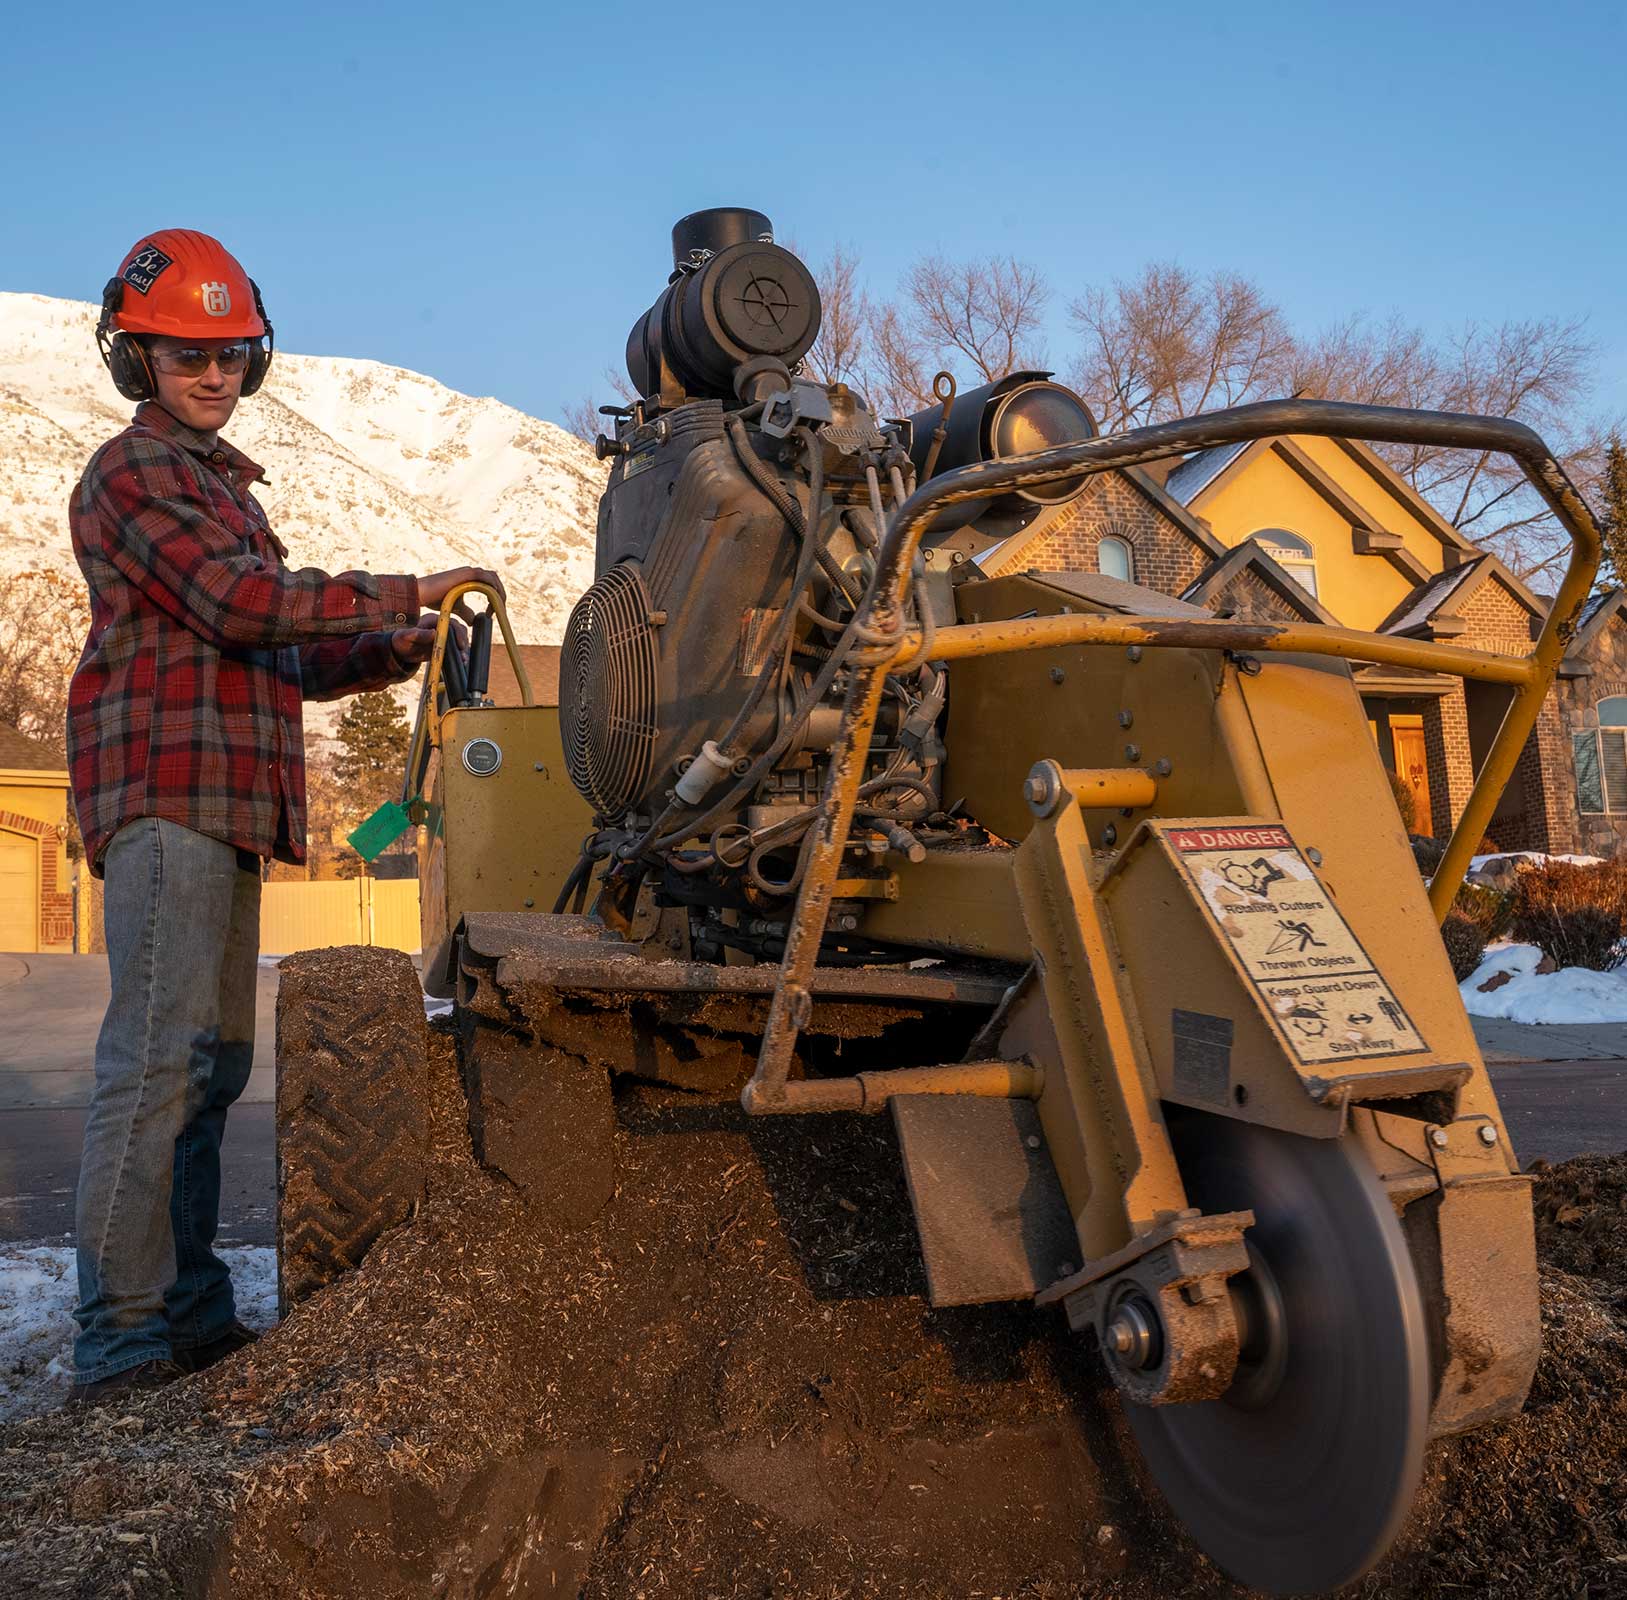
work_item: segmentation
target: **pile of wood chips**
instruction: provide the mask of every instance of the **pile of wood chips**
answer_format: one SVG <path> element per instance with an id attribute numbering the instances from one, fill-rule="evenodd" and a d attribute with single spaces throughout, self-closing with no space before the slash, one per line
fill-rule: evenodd
<path id="1" fill-rule="evenodd" d="M 593 1227 L 567 1233 L 474 1163 L 451 1039 L 435 1035 L 432 1066 L 435 1163 L 421 1213 L 253 1349 L 205 1376 L 99 1414 L 42 1418 L 0 1429 L 0 1594 L 23 1596 L 192 1596 L 239 1600 L 582 1594 L 598 1597 L 1003 1597 L 1226 1595 L 1238 1593 L 1180 1534 L 1142 1473 L 1113 1392 L 1093 1353 L 1054 1318 L 1011 1305 L 931 1312 L 888 1119 L 823 1118 L 750 1125 L 736 1107 L 631 1085 L 619 1091 L 617 1194 Z M 1581 1159 L 1540 1174 L 1537 1194 L 1546 1343 L 1528 1407 L 1512 1422 L 1432 1447 L 1418 1512 L 1364 1597 L 1627 1595 L 1627 1157 Z"/>

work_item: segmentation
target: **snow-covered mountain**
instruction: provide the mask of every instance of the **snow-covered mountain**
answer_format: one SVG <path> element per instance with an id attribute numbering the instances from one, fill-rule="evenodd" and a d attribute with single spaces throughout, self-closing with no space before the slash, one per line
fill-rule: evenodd
<path id="1" fill-rule="evenodd" d="M 592 578 L 596 504 L 605 473 L 588 448 L 564 430 L 489 398 L 466 397 L 420 374 L 370 361 L 279 353 L 263 390 L 241 405 L 226 432 L 232 442 L 265 467 L 269 482 L 256 489 L 295 566 L 423 573 L 466 564 L 493 567 L 504 576 L 515 633 L 522 642 L 558 642 L 571 606 Z M 94 346 L 95 306 L 37 295 L 0 292 L 0 575 L 43 566 L 76 575 L 67 522 L 68 497 L 90 452 L 126 424 L 132 407 L 115 393 Z"/>

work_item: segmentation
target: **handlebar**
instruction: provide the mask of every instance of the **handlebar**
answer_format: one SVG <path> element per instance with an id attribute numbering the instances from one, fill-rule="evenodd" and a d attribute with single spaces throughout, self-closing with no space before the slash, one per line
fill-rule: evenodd
<path id="1" fill-rule="evenodd" d="M 493 616 L 501 633 L 524 707 L 531 708 L 537 703 L 499 591 L 488 585 L 470 582 L 450 590 L 441 602 L 433 649 L 425 679 L 403 781 L 402 804 L 413 798 L 422 780 L 421 768 L 427 766 L 432 722 L 437 733 L 442 714 L 436 692 L 445 684 L 452 710 L 458 702 L 485 695 L 489 676 Z M 486 598 L 488 608 L 473 619 L 468 654 L 458 645 L 450 626 L 455 606 L 463 596 L 473 593 Z"/>
<path id="2" fill-rule="evenodd" d="M 1309 400 L 1266 401 L 1034 453 L 970 465 L 923 483 L 890 518 L 858 620 L 867 633 L 899 641 L 895 656 L 882 652 L 855 667 L 781 964 L 781 972 L 753 1079 L 744 1096 L 748 1109 L 781 1096 L 806 1005 L 868 749 L 890 662 L 921 643 L 904 625 L 911 567 L 922 538 L 939 510 L 958 503 L 1141 464 L 1226 444 L 1293 434 L 1497 451 L 1513 457 L 1572 540 L 1564 578 L 1529 657 L 1495 665 L 1485 653 L 1346 630 L 1323 630 L 1320 650 L 1358 660 L 1386 661 L 1514 683 L 1513 698 L 1429 889 L 1436 919 L 1443 921 L 1505 784 L 1513 773 L 1600 565 L 1601 537 L 1592 514 L 1552 453 L 1535 431 L 1511 419 Z M 1076 616 L 1032 620 L 1025 628 L 974 636 L 971 627 L 939 630 L 932 653 L 980 654 L 1063 643 L 1114 643 L 1129 631 L 1144 645 L 1275 651 L 1305 648 L 1308 630 L 1192 620 L 1173 628 L 1168 619 Z"/>

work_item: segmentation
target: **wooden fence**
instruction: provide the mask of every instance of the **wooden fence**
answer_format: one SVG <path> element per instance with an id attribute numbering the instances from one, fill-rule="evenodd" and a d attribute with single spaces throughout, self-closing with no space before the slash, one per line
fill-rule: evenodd
<path id="1" fill-rule="evenodd" d="M 414 952 L 420 948 L 419 887 L 416 879 L 360 879 L 266 884 L 262 888 L 260 945 L 263 953 L 280 955 L 341 944 L 363 944 Z"/>
<path id="2" fill-rule="evenodd" d="M 419 888 L 417 880 L 366 880 L 267 883 L 262 886 L 260 948 L 264 954 L 279 955 L 343 944 L 370 944 L 412 953 L 420 949 Z M 81 869 L 76 887 L 76 949 L 82 953 L 106 953 L 101 921 L 103 884 Z"/>

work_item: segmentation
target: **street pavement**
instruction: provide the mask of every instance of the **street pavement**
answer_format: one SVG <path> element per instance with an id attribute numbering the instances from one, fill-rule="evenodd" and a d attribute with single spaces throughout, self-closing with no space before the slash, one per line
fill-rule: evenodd
<path id="1" fill-rule="evenodd" d="M 94 1045 L 111 988 L 105 956 L 0 954 L 0 1112 L 27 1107 L 86 1107 L 94 1080 Z M 278 972 L 270 962 L 259 966 L 256 1011 L 256 1050 L 244 1101 L 270 1103 L 274 1098 L 274 1025 Z"/>
<path id="2" fill-rule="evenodd" d="M 0 954 L 0 1243 L 60 1240 L 71 1233 L 81 1134 L 93 1080 L 93 1047 L 109 989 L 104 957 Z M 1627 1027 L 1620 1025 L 1531 1026 L 1487 1019 L 1473 1020 L 1520 1162 L 1627 1151 Z M 268 963 L 260 972 L 254 1066 L 246 1095 L 230 1113 L 223 1153 L 222 1244 L 273 1243 L 275 1180 L 274 1145 L 274 1030 L 277 969 Z"/>

